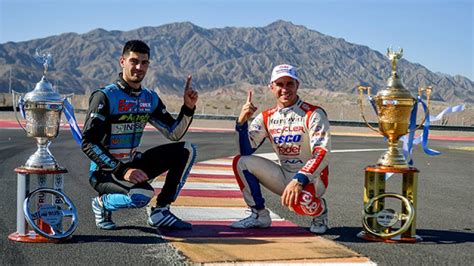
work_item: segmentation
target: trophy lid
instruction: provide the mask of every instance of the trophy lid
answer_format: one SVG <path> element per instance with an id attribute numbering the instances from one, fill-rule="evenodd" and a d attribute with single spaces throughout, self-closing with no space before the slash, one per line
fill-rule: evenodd
<path id="1" fill-rule="evenodd" d="M 412 95 L 404 86 L 403 82 L 399 77 L 397 73 L 397 66 L 398 60 L 402 58 L 403 53 L 403 49 L 401 49 L 397 52 L 392 51 L 390 48 L 387 51 L 387 55 L 391 61 L 392 65 L 391 77 L 388 78 L 386 88 L 382 90 L 377 93 L 378 96 L 386 97 L 401 98 L 410 98 L 415 99 Z"/>
<path id="2" fill-rule="evenodd" d="M 25 95 L 24 100 L 27 102 L 62 102 L 62 99 L 60 94 L 53 90 L 51 83 L 47 80 L 45 76 L 43 76 L 40 82 L 37 83 L 33 91 L 29 92 Z"/>

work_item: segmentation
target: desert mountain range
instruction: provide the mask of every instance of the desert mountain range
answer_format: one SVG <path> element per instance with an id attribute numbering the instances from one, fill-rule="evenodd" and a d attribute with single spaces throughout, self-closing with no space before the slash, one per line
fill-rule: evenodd
<path id="1" fill-rule="evenodd" d="M 242 28 L 232 27 L 206 29 L 187 22 L 169 24 L 156 27 L 144 27 L 129 31 L 109 31 L 102 29 L 97 29 L 84 34 L 70 33 L 22 42 L 11 42 L 0 44 L 0 92 L 7 92 L 10 85 L 16 91 L 25 92 L 31 89 L 41 79 L 42 67 L 33 57 L 36 49 L 53 54 L 54 59 L 47 76 L 61 93 L 73 93 L 80 94 L 89 93 L 113 81 L 119 70 L 118 60 L 124 43 L 131 39 L 141 39 L 148 43 L 151 48 L 151 64 L 144 85 L 166 94 L 181 94 L 186 76 L 192 73 L 194 88 L 205 92 L 233 90 L 245 86 L 266 86 L 272 67 L 278 64 L 287 63 L 297 66 L 302 82 L 301 87 L 338 94 L 343 93 L 352 94 L 356 93 L 356 86 L 361 84 L 373 87 L 375 92 L 385 87 L 386 81 L 390 74 L 391 64 L 385 55 L 366 46 L 350 43 L 340 38 L 335 38 L 290 22 L 280 20 L 263 27 Z M 402 59 L 399 63 L 398 71 L 406 87 L 415 95 L 419 86 L 433 85 L 434 91 L 431 99 L 447 102 L 474 103 L 474 82 L 465 77 L 432 72 L 424 66 Z"/>

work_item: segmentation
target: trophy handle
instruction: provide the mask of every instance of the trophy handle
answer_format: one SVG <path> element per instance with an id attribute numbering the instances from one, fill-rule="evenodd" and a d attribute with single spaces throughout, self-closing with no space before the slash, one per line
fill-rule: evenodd
<path id="1" fill-rule="evenodd" d="M 370 89 L 372 88 L 368 86 L 367 87 L 363 86 L 358 86 L 359 94 L 359 99 L 358 99 L 361 115 L 367 126 L 374 131 L 378 133 L 383 135 L 381 131 L 371 126 L 368 122 L 364 114 L 363 99 L 363 91 L 366 90 L 369 97 L 371 96 Z"/>
<path id="2" fill-rule="evenodd" d="M 19 100 L 22 98 L 22 94 L 13 90 L 11 91 L 12 95 L 12 103 L 15 116 L 16 119 L 20 127 L 26 132 L 27 132 L 26 129 L 21 123 L 18 117 L 18 113 L 17 111 Z"/>

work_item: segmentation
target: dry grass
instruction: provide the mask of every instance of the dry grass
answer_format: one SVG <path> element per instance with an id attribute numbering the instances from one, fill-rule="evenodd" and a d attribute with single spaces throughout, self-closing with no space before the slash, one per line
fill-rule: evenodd
<path id="1" fill-rule="evenodd" d="M 319 105 L 325 109 L 329 116 L 330 120 L 339 120 L 362 121 L 360 109 L 358 102 L 358 95 L 353 95 L 342 93 L 332 93 L 325 90 L 316 90 L 300 89 L 299 94 L 302 99 L 313 104 Z M 223 115 L 238 115 L 247 95 L 247 89 L 231 88 L 233 89 L 219 89 L 212 92 L 200 93 L 196 113 L 200 114 Z M 445 121 L 438 121 L 431 124 L 438 125 L 444 123 L 447 125 L 457 125 L 474 126 L 474 106 L 466 103 L 466 109 L 462 112 L 450 114 L 446 116 Z M 273 106 L 275 101 L 273 95 L 266 87 L 254 88 L 253 103 L 258 107 L 258 111 L 262 111 Z M 159 91 L 160 96 L 170 112 L 178 112 L 183 102 L 182 96 L 160 93 Z M 88 96 L 84 95 L 74 95 L 72 102 L 76 109 L 81 110 L 87 109 L 88 101 Z M 445 108 L 456 104 L 451 104 L 439 102 L 432 102 L 430 111 L 432 115 L 436 115 Z M 365 97 L 364 111 L 366 118 L 370 121 L 377 121 L 375 114 L 372 108 Z M 0 93 L 0 106 L 11 106 L 11 94 Z M 418 117 L 420 121 L 422 116 L 421 105 L 419 109 Z"/>

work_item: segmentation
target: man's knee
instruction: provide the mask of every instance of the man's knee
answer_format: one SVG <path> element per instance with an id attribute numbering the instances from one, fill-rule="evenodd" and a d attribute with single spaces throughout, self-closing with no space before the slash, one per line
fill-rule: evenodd
<path id="1" fill-rule="evenodd" d="M 129 194 L 133 207 L 138 208 L 145 207 L 151 200 L 154 195 L 154 193 L 153 189 L 137 188 L 135 188 L 130 190 L 128 194 Z"/>
<path id="2" fill-rule="evenodd" d="M 233 160 L 233 164 L 234 168 L 244 169 L 248 168 L 246 166 L 249 161 L 251 161 L 253 156 L 249 155 L 243 155 L 245 156 L 240 155 L 236 155 Z"/>
<path id="3" fill-rule="evenodd" d="M 185 155 L 188 159 L 188 161 L 190 161 L 194 162 L 195 158 L 197 154 L 196 149 L 196 145 L 193 144 L 189 142 L 184 142 L 183 149 L 183 151 Z"/>

